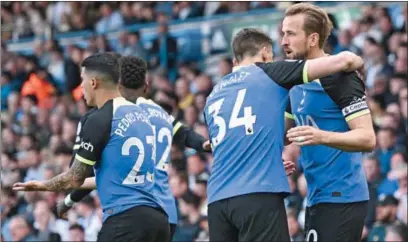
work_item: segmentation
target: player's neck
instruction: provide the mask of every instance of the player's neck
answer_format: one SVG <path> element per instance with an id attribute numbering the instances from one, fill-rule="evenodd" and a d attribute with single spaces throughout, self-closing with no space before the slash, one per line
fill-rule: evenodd
<path id="1" fill-rule="evenodd" d="M 119 91 L 115 90 L 102 90 L 96 95 L 95 100 L 95 102 L 98 109 L 99 109 L 108 101 L 115 98 L 120 97 L 120 95 Z"/>
<path id="2" fill-rule="evenodd" d="M 138 98 L 144 96 L 144 90 L 142 88 L 138 89 L 133 89 L 120 87 L 119 89 L 122 96 L 129 101 L 135 103 Z"/>
<path id="3" fill-rule="evenodd" d="M 241 61 L 242 62 L 237 63 L 235 67 L 242 67 L 251 65 L 257 62 L 264 62 L 258 57 L 254 57 L 256 58 L 246 58 Z"/>
<path id="4" fill-rule="evenodd" d="M 327 55 L 324 51 L 323 49 L 316 49 L 314 50 L 313 50 L 308 54 L 307 59 L 314 59 L 326 56 Z"/>

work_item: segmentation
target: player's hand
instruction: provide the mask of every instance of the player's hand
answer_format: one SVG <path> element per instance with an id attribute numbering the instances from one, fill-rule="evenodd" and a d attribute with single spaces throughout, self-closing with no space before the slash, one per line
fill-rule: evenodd
<path id="1" fill-rule="evenodd" d="M 208 140 L 204 142 L 203 145 L 203 149 L 206 151 L 211 152 L 212 151 L 211 144 L 209 140 Z"/>
<path id="2" fill-rule="evenodd" d="M 64 200 L 60 201 L 57 205 L 57 214 L 60 218 L 67 219 L 67 212 L 73 207 L 71 206 L 66 205 Z"/>
<path id="3" fill-rule="evenodd" d="M 23 183 L 15 183 L 13 186 L 13 190 L 16 191 L 47 191 L 47 189 L 45 185 L 42 181 L 38 181 L 32 180 L 34 181 L 30 181 Z"/>
<path id="4" fill-rule="evenodd" d="M 344 70 L 342 71 L 349 72 L 359 70 L 364 67 L 364 61 L 361 57 L 357 55 L 352 52 L 348 51 L 342 51 L 341 54 L 346 61 L 347 65 L 348 64 Z"/>
<path id="5" fill-rule="evenodd" d="M 324 142 L 325 136 L 324 131 L 321 130 L 311 126 L 300 126 L 292 128 L 287 132 L 287 138 L 292 142 L 300 146 L 310 145 L 314 145 L 323 144 Z"/>
<path id="6" fill-rule="evenodd" d="M 283 162 L 286 174 L 288 176 L 292 175 L 293 173 L 296 169 L 295 163 L 291 161 L 286 161 L 284 160 Z"/>

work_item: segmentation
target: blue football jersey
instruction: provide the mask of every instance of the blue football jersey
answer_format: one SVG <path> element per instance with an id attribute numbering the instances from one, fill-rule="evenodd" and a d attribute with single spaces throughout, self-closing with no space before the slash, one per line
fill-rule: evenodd
<path id="1" fill-rule="evenodd" d="M 104 215 L 104 220 L 111 216 L 137 206 L 164 207 L 162 202 L 158 198 L 156 188 L 154 184 L 155 180 L 155 162 L 154 158 L 155 142 L 154 132 L 145 111 L 140 107 L 120 97 L 109 101 L 105 105 L 92 115 L 88 119 L 81 133 L 81 146 L 76 155 L 76 159 L 90 165 L 94 165 L 98 195 L 99 195 Z"/>
<path id="2" fill-rule="evenodd" d="M 205 120 L 208 128 L 210 139 L 213 149 L 214 160 L 211 175 L 208 182 L 208 203 L 245 194 L 261 192 L 280 193 L 288 194 L 290 191 L 282 160 L 282 155 L 284 132 L 284 113 L 287 103 L 288 91 L 292 86 L 303 83 L 304 61 L 282 61 L 271 63 L 260 63 L 236 69 L 230 74 L 224 77 L 214 88 L 212 92 L 208 97 L 205 108 Z"/>
<path id="3" fill-rule="evenodd" d="M 164 206 L 164 209 L 169 217 L 169 223 L 173 224 L 177 224 L 177 211 L 175 199 L 171 191 L 169 186 L 167 169 L 170 162 L 170 154 L 173 136 L 173 118 L 162 108 L 151 100 L 150 100 L 141 97 L 137 99 L 137 105 L 146 111 L 154 130 L 155 134 L 156 149 L 154 156 L 156 157 L 155 174 L 155 191 L 157 191 L 157 196 Z"/>
<path id="4" fill-rule="evenodd" d="M 322 130 L 337 132 L 346 132 L 350 130 L 347 121 L 365 114 L 369 113 L 368 107 L 365 98 L 363 82 L 359 79 L 355 73 L 340 73 L 324 78 L 326 82 L 315 81 L 309 84 L 296 86 L 290 90 L 290 104 L 288 107 L 286 117 L 295 119 L 296 125 L 310 125 Z M 320 203 L 348 203 L 368 200 L 369 196 L 365 174 L 362 165 L 362 152 L 348 152 L 322 145 L 301 146 L 301 162 L 307 182 L 308 192 L 308 207 Z"/>

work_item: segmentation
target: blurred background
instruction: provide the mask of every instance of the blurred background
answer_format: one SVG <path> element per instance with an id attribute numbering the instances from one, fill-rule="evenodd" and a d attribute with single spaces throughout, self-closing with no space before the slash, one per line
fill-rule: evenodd
<path id="1" fill-rule="evenodd" d="M 65 194 L 45 192 L 15 193 L 11 189 L 12 184 L 19 181 L 48 179 L 68 169 L 78 121 L 87 110 L 80 86 L 80 62 L 93 53 L 110 51 L 143 57 L 149 64 L 148 80 L 151 85 L 149 92 L 151 98 L 168 104 L 167 108 L 176 118 L 204 136 L 208 136 L 203 117 L 203 110 L 207 96 L 218 81 L 232 70 L 232 57 L 229 46 L 233 35 L 244 27 L 261 28 L 271 36 L 274 42 L 275 60 L 282 59 L 280 22 L 284 11 L 292 2 L 250 2 L 1 2 L 1 185 L 0 204 L 2 241 L 95 241 L 101 225 L 101 210 L 96 192 L 76 205 L 70 212 L 67 221 L 56 217 L 56 203 L 64 198 Z M 367 66 L 367 96 L 377 136 L 377 147 L 374 152 L 365 155 L 363 162 L 370 190 L 369 212 L 363 234 L 363 241 L 407 241 L 407 87 L 407 3 L 314 2 L 328 11 L 335 27 L 326 46 L 327 52 L 335 54 L 343 50 L 350 50 L 363 56 Z M 211 170 L 212 156 L 181 147 L 172 146 L 172 162 L 169 172 L 171 189 L 177 199 L 179 211 L 179 224 L 174 241 L 208 241 L 208 230 L 206 200 L 206 185 Z M 286 201 L 290 234 L 293 241 L 303 241 L 306 185 L 301 166 L 289 180 L 293 193 Z M 297 162 L 300 150 L 295 146 L 288 146 L 282 156 Z"/>

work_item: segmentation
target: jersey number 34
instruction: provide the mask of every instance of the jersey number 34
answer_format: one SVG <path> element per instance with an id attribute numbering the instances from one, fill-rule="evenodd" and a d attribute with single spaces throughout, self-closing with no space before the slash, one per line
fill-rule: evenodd
<path id="1" fill-rule="evenodd" d="M 256 121 L 256 115 L 252 115 L 252 107 L 248 106 L 244 108 L 244 117 L 238 117 L 240 111 L 242 107 L 245 97 L 246 93 L 246 89 L 242 89 L 238 91 L 238 92 L 233 109 L 231 114 L 230 119 L 228 126 L 228 129 L 237 128 L 235 127 L 244 126 L 245 128 L 245 135 L 252 135 L 254 132 L 253 124 L 254 125 Z M 224 102 L 226 98 L 221 98 L 223 99 L 218 100 L 212 104 L 208 108 L 208 112 L 213 118 L 215 123 L 219 128 L 217 136 L 211 139 L 211 142 L 214 147 L 221 143 L 225 136 L 227 131 L 226 123 L 224 117 L 218 116 Z"/>

